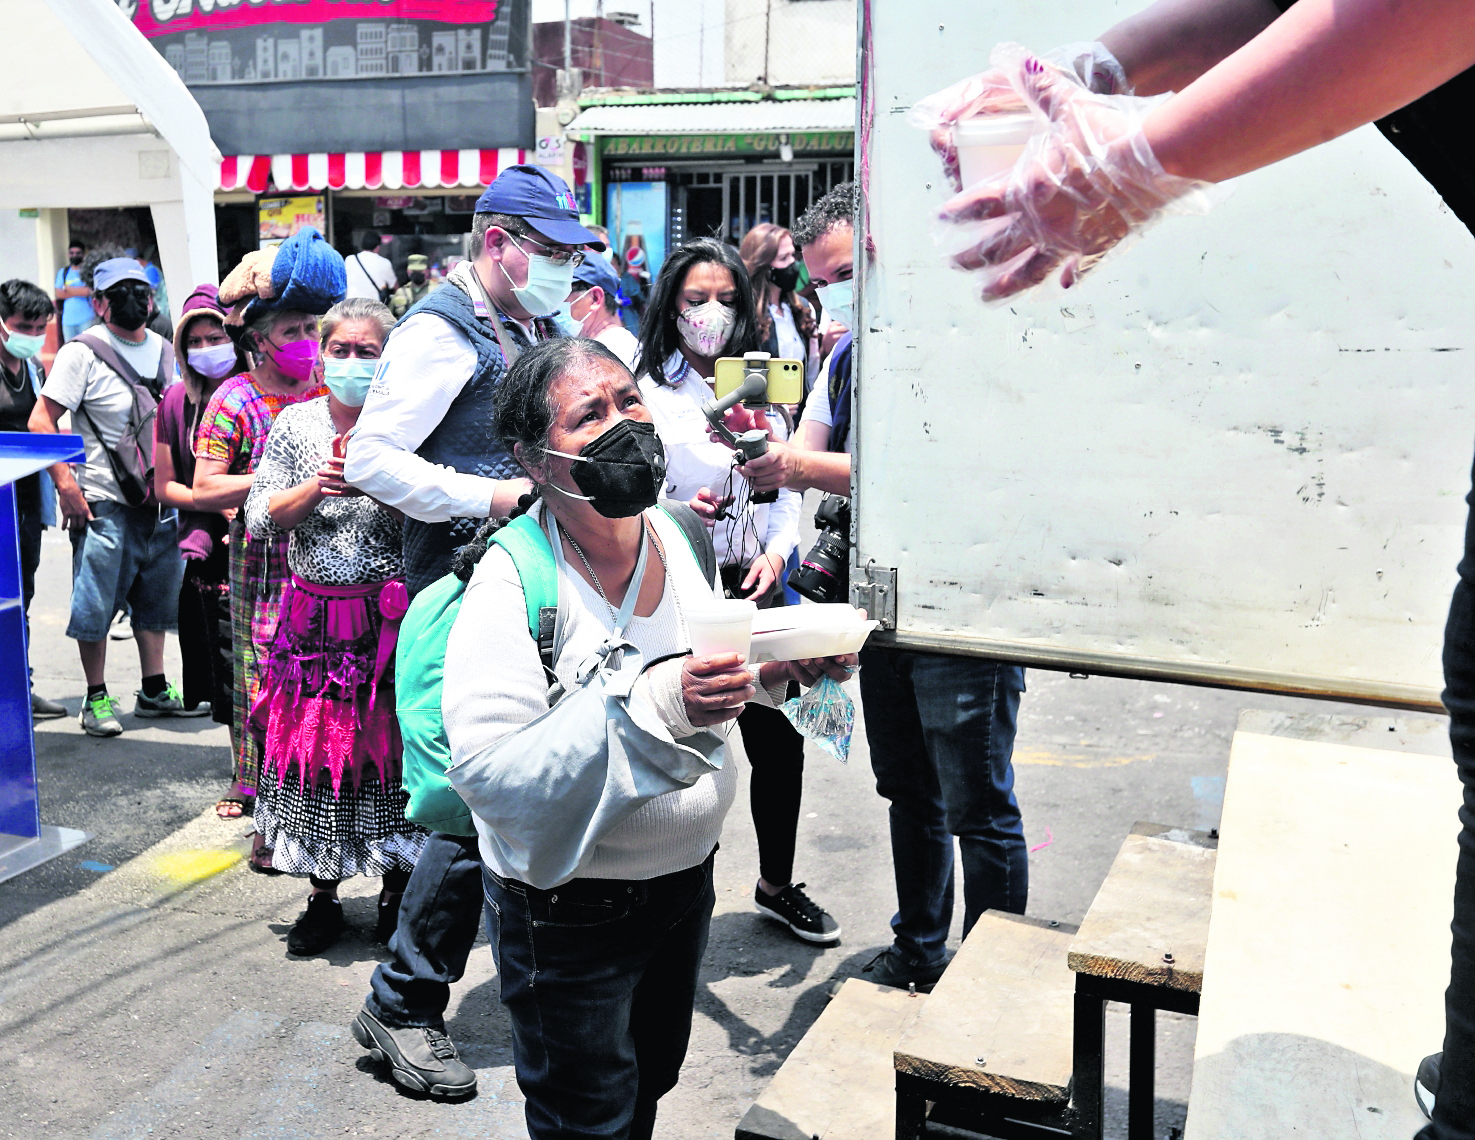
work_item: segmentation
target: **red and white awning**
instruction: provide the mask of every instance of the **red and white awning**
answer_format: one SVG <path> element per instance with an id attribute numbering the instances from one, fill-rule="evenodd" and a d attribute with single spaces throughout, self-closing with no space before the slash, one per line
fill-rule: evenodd
<path id="1" fill-rule="evenodd" d="M 529 151 L 512 147 L 493 150 L 475 149 L 224 156 L 220 166 L 219 189 L 225 191 L 244 189 L 259 194 L 266 191 L 270 182 L 279 191 L 386 189 L 390 190 L 451 187 L 481 188 L 492 183 L 502 169 L 528 161 Z"/>

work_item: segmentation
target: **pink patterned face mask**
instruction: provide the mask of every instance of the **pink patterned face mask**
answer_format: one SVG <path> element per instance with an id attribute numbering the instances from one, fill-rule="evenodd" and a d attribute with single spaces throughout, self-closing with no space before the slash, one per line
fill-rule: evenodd
<path id="1" fill-rule="evenodd" d="M 318 342 L 314 339 L 301 339 L 279 346 L 272 346 L 276 352 L 266 352 L 281 373 L 293 381 L 300 383 L 309 379 L 317 362 L 318 354 Z"/>
<path id="2" fill-rule="evenodd" d="M 677 329 L 687 347 L 700 356 L 711 358 L 718 356 L 727 345 L 735 319 L 733 308 L 713 299 L 701 305 L 690 307 L 679 313 L 677 321 Z"/>

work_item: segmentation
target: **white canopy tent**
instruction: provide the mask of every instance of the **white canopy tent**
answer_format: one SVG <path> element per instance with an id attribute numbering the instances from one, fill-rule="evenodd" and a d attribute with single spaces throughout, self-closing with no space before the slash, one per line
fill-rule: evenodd
<path id="1" fill-rule="evenodd" d="M 161 266 L 175 313 L 196 284 L 218 280 L 213 195 L 220 160 L 201 109 L 179 77 L 112 0 L 6 0 L 7 74 L 0 98 L 0 209 L 39 208 L 38 258 L 45 288 L 64 259 L 67 238 L 63 209 L 149 206 L 157 235 Z"/>

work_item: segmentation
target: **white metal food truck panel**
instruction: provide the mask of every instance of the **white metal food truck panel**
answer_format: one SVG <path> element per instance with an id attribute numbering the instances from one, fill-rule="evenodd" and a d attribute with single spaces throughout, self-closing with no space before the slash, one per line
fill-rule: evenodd
<path id="1" fill-rule="evenodd" d="M 1099 34 L 1133 5 L 876 1 L 869 47 L 876 93 L 866 203 L 877 260 L 863 287 L 857 438 L 857 564 L 897 569 L 897 644 L 1000 656 L 1042 665 L 1427 706 L 1438 705 L 1441 632 L 1458 561 L 1475 426 L 1475 241 L 1413 168 L 1371 127 L 1240 181 L 1209 216 L 1168 219 L 1070 290 L 987 309 L 976 298 L 973 279 L 946 267 L 928 235 L 931 213 L 948 195 L 924 134 L 904 122 L 904 109 L 942 86 L 985 67 L 991 45 L 1011 38 L 1037 50 Z"/>

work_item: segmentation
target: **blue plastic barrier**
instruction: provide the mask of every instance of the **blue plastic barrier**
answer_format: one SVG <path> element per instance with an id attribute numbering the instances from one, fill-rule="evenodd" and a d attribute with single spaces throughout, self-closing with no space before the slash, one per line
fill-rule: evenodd
<path id="1" fill-rule="evenodd" d="M 89 838 L 85 832 L 40 824 L 19 554 L 19 533 L 13 482 L 58 462 L 80 462 L 84 456 L 81 436 L 0 432 L 0 882 L 58 855 Z"/>

